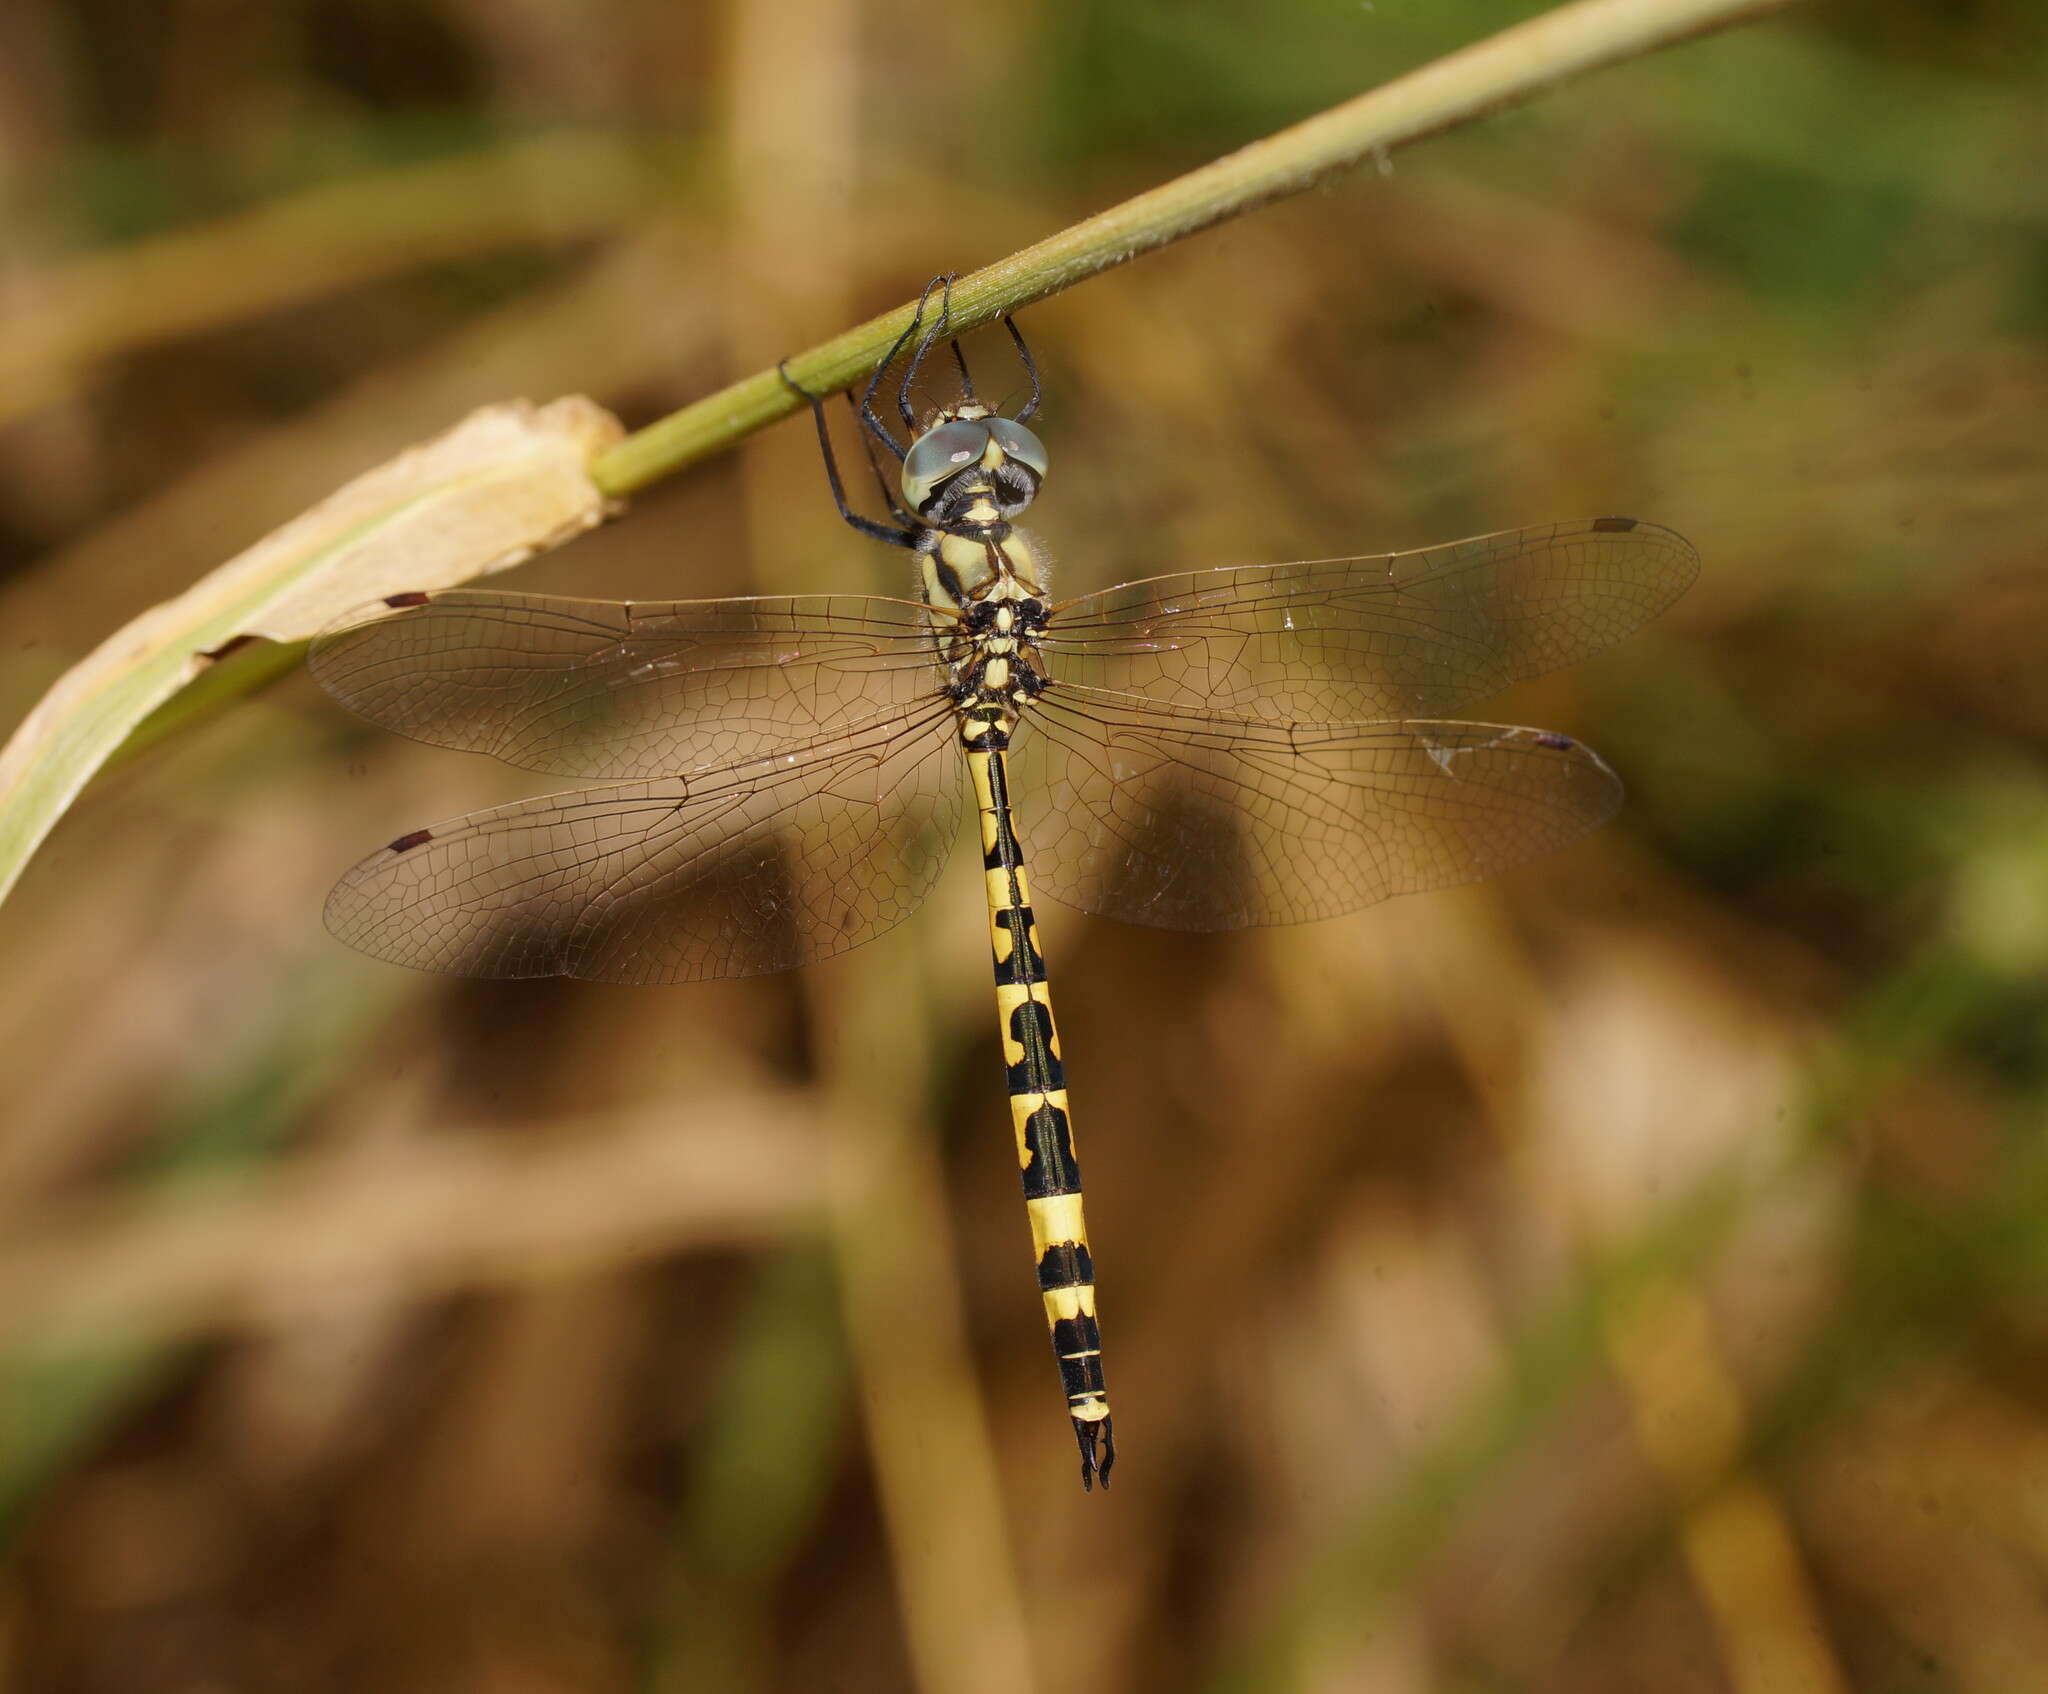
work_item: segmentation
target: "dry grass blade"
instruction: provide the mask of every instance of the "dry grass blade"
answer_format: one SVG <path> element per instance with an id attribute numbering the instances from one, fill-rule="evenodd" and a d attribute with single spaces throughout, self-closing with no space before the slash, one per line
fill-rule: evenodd
<path id="1" fill-rule="evenodd" d="M 822 1205 L 822 1184 L 808 1133 L 814 1116 L 794 1098 L 777 1106 L 757 1097 L 695 1102 L 688 1117 L 719 1129 L 693 1133 L 667 1110 L 582 1127 L 539 1149 L 448 1141 L 306 1162 L 281 1179 L 222 1179 L 212 1191 L 186 1186 L 171 1196 L 131 1201 L 17 1237 L 0 1256 L 0 1314 L 41 1334 L 177 1337 L 254 1323 L 269 1326 L 327 1308 L 340 1290 L 403 1288 L 414 1297 L 430 1291 L 530 1285 L 677 1248 L 758 1244 L 797 1229 Z"/>
<path id="2" fill-rule="evenodd" d="M 361 476 L 205 577 L 179 597 L 153 608 L 111 636 L 63 677 L 21 724 L 0 756 L 0 897 L 88 779 L 157 706 L 250 638 L 300 642 L 342 613 L 391 592 L 444 586 L 508 567 L 596 525 L 608 508 L 584 467 L 620 430 L 614 418 L 589 401 L 572 397 L 537 408 L 519 402 L 479 410 L 447 433 Z"/>
<path id="3" fill-rule="evenodd" d="M 99 251 L 45 272 L 0 309 L 0 425 L 22 418 L 71 394 L 89 370 L 136 349 L 242 321 L 430 264 L 527 243 L 573 241 L 614 230 L 654 210 L 660 186 L 622 139 L 565 131 L 523 138 L 448 159 L 419 163 L 322 186 L 186 230 Z"/>

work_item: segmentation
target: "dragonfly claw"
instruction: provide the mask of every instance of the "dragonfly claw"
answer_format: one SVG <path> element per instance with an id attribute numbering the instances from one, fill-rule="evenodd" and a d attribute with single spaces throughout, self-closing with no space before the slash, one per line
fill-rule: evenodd
<path id="1" fill-rule="evenodd" d="M 778 360 L 776 366 L 777 373 L 786 387 L 807 402 L 815 404 L 819 397 L 795 380 L 786 369 L 787 360 Z"/>

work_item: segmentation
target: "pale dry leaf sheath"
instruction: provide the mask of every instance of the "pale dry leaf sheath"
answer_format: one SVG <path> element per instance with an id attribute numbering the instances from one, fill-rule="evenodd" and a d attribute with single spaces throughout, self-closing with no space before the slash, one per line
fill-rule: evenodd
<path id="1" fill-rule="evenodd" d="M 85 783 L 145 717 L 242 638 L 301 641 L 342 614 L 392 593 L 451 585 L 510 567 L 596 525 L 612 507 L 586 474 L 589 461 L 623 434 L 616 418 L 586 398 L 569 397 L 540 406 L 516 401 L 479 409 L 445 434 L 409 449 L 353 481 L 196 582 L 189 590 L 135 618 L 64 675 L 27 716 L 0 754 L 0 897 Z"/>

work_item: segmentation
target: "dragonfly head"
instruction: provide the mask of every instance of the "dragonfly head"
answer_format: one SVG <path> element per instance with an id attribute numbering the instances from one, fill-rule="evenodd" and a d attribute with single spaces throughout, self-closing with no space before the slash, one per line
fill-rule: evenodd
<path id="1" fill-rule="evenodd" d="M 977 497 L 986 496 L 1006 521 L 1028 506 L 1040 488 L 1049 458 L 1039 438 L 1022 424 L 994 414 L 977 402 L 945 409 L 912 444 L 904 461 L 902 483 L 905 495 L 919 516 L 943 522 L 965 512 Z"/>

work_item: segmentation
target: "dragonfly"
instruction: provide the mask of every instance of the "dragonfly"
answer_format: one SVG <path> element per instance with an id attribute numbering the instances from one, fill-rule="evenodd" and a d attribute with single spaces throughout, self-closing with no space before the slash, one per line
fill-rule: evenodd
<path id="1" fill-rule="evenodd" d="M 1029 422 L 1041 400 L 1037 365 L 1011 317 L 1001 319 L 1029 376 L 1029 396 L 1011 416 L 978 400 L 937 277 L 855 409 L 889 522 L 849 506 L 819 398 L 810 395 L 834 506 L 853 528 L 914 555 L 914 595 L 814 594 L 623 602 L 456 588 L 396 594 L 316 637 L 309 665 L 328 693 L 371 721 L 412 738 L 602 785 L 505 804 L 399 835 L 340 879 L 324 913 L 339 939 L 393 964 L 476 977 L 683 983 L 793 969 L 875 940 L 919 907 L 972 809 L 978 823 L 1003 1062 L 1038 1283 L 1087 1488 L 1108 1483 L 1116 1454 L 1079 1163 L 1033 890 L 1089 913 L 1177 931 L 1219 931 L 1329 919 L 1395 896 L 1479 880 L 1572 842 L 1616 813 L 1621 783 L 1593 750 L 1553 730 L 1459 721 L 1452 714 L 1510 685 L 1592 656 L 1662 612 L 1697 574 L 1694 548 L 1667 528 L 1620 516 L 1547 524 L 1403 552 L 1178 572 L 1057 600 L 1044 551 L 1014 521 L 1040 493 L 1050 460 Z M 960 398 L 917 415 L 912 387 L 943 340 L 959 372 Z M 896 401 L 903 441 L 874 408 L 879 383 L 915 337 Z"/>

